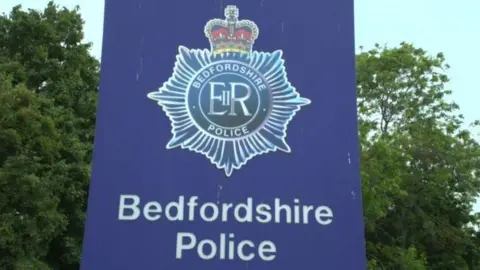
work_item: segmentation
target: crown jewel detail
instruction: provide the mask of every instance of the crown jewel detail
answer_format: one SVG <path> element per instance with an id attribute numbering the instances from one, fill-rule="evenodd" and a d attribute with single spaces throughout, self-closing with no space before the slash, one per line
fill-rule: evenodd
<path id="1" fill-rule="evenodd" d="M 257 25 L 253 22 L 248 20 L 238 20 L 239 15 L 239 11 L 237 7 L 233 5 L 230 5 L 225 8 L 224 14 L 226 19 L 215 19 L 208 21 L 205 27 L 205 36 L 209 39 L 211 47 L 211 52 L 214 54 L 218 54 L 230 52 L 250 54 L 255 40 L 257 39 L 259 32 Z"/>

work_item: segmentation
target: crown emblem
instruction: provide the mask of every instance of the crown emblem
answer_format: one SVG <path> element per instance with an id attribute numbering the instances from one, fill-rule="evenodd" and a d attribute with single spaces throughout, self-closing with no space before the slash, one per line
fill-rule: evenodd
<path id="1" fill-rule="evenodd" d="M 214 54 L 219 54 L 229 52 L 249 54 L 251 53 L 254 42 L 258 36 L 259 30 L 257 26 L 254 22 L 247 20 L 238 20 L 239 15 L 239 11 L 237 7 L 233 5 L 230 5 L 225 8 L 225 19 L 215 19 L 208 21 L 205 27 L 205 36 L 209 39 L 211 47 L 211 52 Z"/>

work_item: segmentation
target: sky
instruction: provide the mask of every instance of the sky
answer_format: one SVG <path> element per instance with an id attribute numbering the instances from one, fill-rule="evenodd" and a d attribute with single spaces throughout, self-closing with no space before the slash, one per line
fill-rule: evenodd
<path id="1" fill-rule="evenodd" d="M 355 41 L 357 47 L 363 46 L 367 49 L 371 48 L 377 43 L 393 47 L 403 41 L 411 43 L 426 50 L 433 55 L 439 52 L 443 52 L 451 69 L 447 72 L 452 81 L 446 86 L 453 91 L 452 99 L 460 106 L 460 111 L 465 117 L 465 122 L 470 123 L 480 118 L 480 111 L 478 107 L 480 102 L 480 91 L 477 80 L 479 73 L 480 54 L 478 50 L 480 42 L 480 17 L 478 13 L 480 6 L 480 0 L 460 0 L 456 2 L 451 0 L 355 0 Z M 92 54 L 99 59 L 101 55 L 104 0 L 56 0 L 56 4 L 70 8 L 79 5 L 85 24 L 85 40 L 93 43 Z M 45 0 L 0 0 L 0 13 L 8 13 L 13 6 L 20 4 L 25 8 L 43 9 L 49 1 Z M 475 205 L 475 211 L 480 212 L 480 202 Z M 480 139 L 480 130 L 476 129 L 475 133 Z"/>

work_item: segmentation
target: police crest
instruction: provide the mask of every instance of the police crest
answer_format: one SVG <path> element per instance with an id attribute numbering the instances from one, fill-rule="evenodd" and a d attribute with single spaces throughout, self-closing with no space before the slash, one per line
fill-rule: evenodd
<path id="1" fill-rule="evenodd" d="M 223 169 L 229 177 L 235 169 L 239 169 L 255 156 L 265 153 L 278 150 L 290 153 L 290 148 L 285 140 L 287 125 L 301 106 L 311 104 L 309 99 L 300 97 L 287 78 L 281 49 L 271 53 L 253 51 L 252 47 L 259 34 L 258 28 L 254 22 L 246 20 L 238 20 L 238 7 L 228 5 L 225 10 L 225 20 L 215 19 L 209 21 L 205 27 L 205 35 L 209 39 L 211 49 L 189 49 L 180 45 L 173 74 L 159 90 L 148 94 L 149 98 L 157 101 L 171 121 L 173 138 L 167 144 L 167 149 L 179 147 L 203 154 L 219 169 Z"/>

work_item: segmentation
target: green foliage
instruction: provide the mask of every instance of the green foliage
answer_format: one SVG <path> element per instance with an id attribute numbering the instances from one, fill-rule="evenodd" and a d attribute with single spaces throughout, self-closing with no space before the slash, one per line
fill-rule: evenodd
<path id="1" fill-rule="evenodd" d="M 472 214 L 472 206 L 479 191 L 480 147 L 467 130 L 462 129 L 462 116 L 457 114 L 458 105 L 447 102 L 445 98 L 451 91 L 444 89 L 448 79 L 445 73 L 448 67 L 442 54 L 431 56 L 410 44 L 402 43 L 398 48 L 376 47 L 357 56 L 357 77 L 360 132 L 362 147 L 362 173 L 368 256 L 371 269 L 477 269 L 479 252 L 477 236 L 473 236 L 469 226 L 478 223 L 477 217 Z"/>
<path id="2" fill-rule="evenodd" d="M 0 17 L 0 189 L 2 194 L 0 201 L 0 269 L 78 269 L 85 214 L 85 206 L 90 168 L 98 79 L 98 61 L 89 54 L 89 44 L 82 43 L 83 33 L 83 23 L 77 9 L 72 10 L 62 9 L 51 3 L 41 12 L 33 10 L 22 11 L 19 6 L 14 8 L 11 13 Z"/>
<path id="3" fill-rule="evenodd" d="M 393 257 L 389 258 L 395 263 L 389 266 L 393 268 L 386 268 L 383 261 L 378 261 L 374 259 L 369 260 L 368 265 L 368 270 L 387 269 L 396 269 L 419 270 L 428 270 L 427 265 L 428 263 L 424 255 L 418 253 L 418 252 L 414 247 L 410 247 L 406 250 L 401 248 L 395 247 L 389 247 L 387 246 L 382 248 L 386 251 Z"/>
<path id="4" fill-rule="evenodd" d="M 480 148 L 464 124 L 457 105 L 446 100 L 452 92 L 444 88 L 449 79 L 446 74 L 448 67 L 442 54 L 432 55 L 410 44 L 403 43 L 393 48 L 377 46 L 357 55 L 357 74 L 360 147 L 368 268 L 377 270 L 480 269 L 480 234 L 474 227 L 479 225 L 478 216 L 472 213 L 472 205 L 480 190 Z M 30 10 L 24 11 L 18 6 L 8 15 L 0 16 L 0 193 L 0 269 L 78 269 L 81 248 L 94 128 L 99 64 L 89 53 L 90 44 L 83 43 L 83 22 L 76 8 L 72 10 L 62 9 L 51 3 L 42 11 Z"/>

